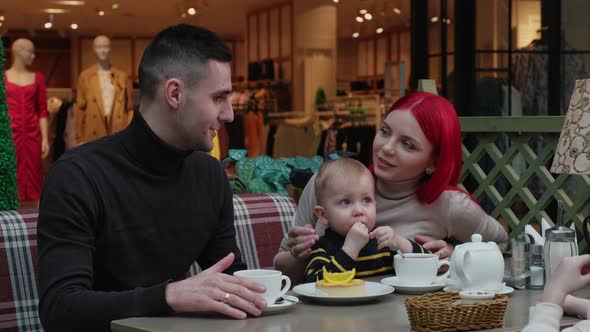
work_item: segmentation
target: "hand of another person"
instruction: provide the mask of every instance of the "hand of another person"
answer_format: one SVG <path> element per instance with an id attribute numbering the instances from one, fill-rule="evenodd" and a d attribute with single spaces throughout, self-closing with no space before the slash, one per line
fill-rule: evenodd
<path id="1" fill-rule="evenodd" d="M 47 139 L 42 139 L 41 152 L 42 150 L 42 159 L 47 157 L 49 153 L 49 143 Z"/>
<path id="2" fill-rule="evenodd" d="M 310 224 L 307 224 L 303 226 L 298 226 L 291 228 L 288 232 L 287 246 L 290 248 L 290 251 L 293 256 L 301 260 L 307 260 L 310 254 L 312 246 L 319 240 L 319 236 L 315 233 L 314 226 Z"/>
<path id="3" fill-rule="evenodd" d="M 356 222 L 350 229 L 347 234 L 344 242 L 343 249 L 352 257 L 356 259 L 357 258 L 352 256 L 357 256 L 359 251 L 367 244 L 370 239 L 368 228 L 361 222 Z M 348 252 L 345 248 L 349 249 L 353 252 Z M 354 255 L 350 255 L 352 253 L 357 253 Z"/>
<path id="4" fill-rule="evenodd" d="M 414 240 L 416 242 L 424 247 L 424 249 L 428 250 L 439 256 L 439 259 L 446 259 L 450 257 L 454 249 L 454 245 L 450 244 L 443 240 L 437 240 L 432 237 L 428 236 L 420 235 L 414 235 Z"/>
<path id="5" fill-rule="evenodd" d="M 264 286 L 244 278 L 229 275 L 221 273 L 231 265 L 235 258 L 235 254 L 231 253 L 209 268 L 196 275 L 181 281 L 171 283 L 167 285 L 165 293 L 167 303 L 175 312 L 217 312 L 238 319 L 245 319 L 248 313 L 258 317 L 261 313 L 261 309 L 266 307 L 267 303 L 258 293 L 263 293 L 265 290 Z"/>
<path id="6" fill-rule="evenodd" d="M 381 226 L 376 228 L 369 234 L 371 239 L 376 239 L 378 244 L 377 249 L 379 250 L 385 247 L 389 247 L 391 250 L 395 250 L 398 245 L 395 240 L 396 240 L 396 236 L 395 232 L 392 227 L 386 226 Z"/>
<path id="7" fill-rule="evenodd" d="M 590 255 L 585 255 L 580 256 L 564 257 L 555 270 L 551 274 L 551 279 L 545 288 L 543 296 L 543 302 L 550 302 L 562 306 L 566 296 L 576 290 L 590 284 Z"/>

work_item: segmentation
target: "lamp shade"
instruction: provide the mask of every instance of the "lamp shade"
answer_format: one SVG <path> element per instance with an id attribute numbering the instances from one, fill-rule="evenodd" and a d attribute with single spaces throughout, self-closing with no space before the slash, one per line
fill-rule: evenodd
<path id="1" fill-rule="evenodd" d="M 576 80 L 575 86 L 562 130 L 552 165 L 550 171 L 554 173 L 584 174 L 590 174 L 590 79 Z"/>

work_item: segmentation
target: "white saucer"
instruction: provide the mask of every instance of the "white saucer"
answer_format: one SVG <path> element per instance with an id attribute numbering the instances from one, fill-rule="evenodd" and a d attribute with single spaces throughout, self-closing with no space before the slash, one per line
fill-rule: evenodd
<path id="1" fill-rule="evenodd" d="M 445 287 L 446 283 L 446 279 L 435 279 L 431 284 L 425 285 L 410 285 L 402 283 L 396 275 L 392 277 L 388 277 L 381 280 L 382 283 L 395 287 L 396 292 L 410 294 L 422 294 L 439 290 Z"/>
<path id="2" fill-rule="evenodd" d="M 365 294 L 357 296 L 331 296 L 322 291 L 317 291 L 314 282 L 298 285 L 293 288 L 293 292 L 299 295 L 305 296 L 312 299 L 323 302 L 340 303 L 365 302 L 391 293 L 395 290 L 393 287 L 381 283 L 366 281 L 365 284 Z"/>
<path id="3" fill-rule="evenodd" d="M 503 286 L 501 289 L 493 291 L 495 294 L 502 295 L 506 295 L 511 293 L 514 292 L 514 288 L 507 286 Z M 450 287 L 445 287 L 444 286 L 443 291 L 448 292 L 454 292 L 456 293 L 462 291 L 459 289 L 454 289 Z"/>
<path id="4" fill-rule="evenodd" d="M 299 300 L 297 297 L 289 295 L 284 295 L 281 297 L 285 300 L 277 304 L 278 303 L 269 304 L 266 308 L 262 309 L 263 314 L 272 314 L 282 312 L 288 309 L 299 302 Z"/>

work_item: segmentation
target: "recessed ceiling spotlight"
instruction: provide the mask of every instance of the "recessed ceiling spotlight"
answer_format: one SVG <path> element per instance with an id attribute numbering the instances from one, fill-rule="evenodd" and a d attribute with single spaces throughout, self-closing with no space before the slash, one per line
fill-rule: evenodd
<path id="1" fill-rule="evenodd" d="M 50 14 L 62 14 L 68 12 L 67 10 L 58 8 L 45 8 L 47 9 L 43 9 L 42 12 Z"/>
<path id="2" fill-rule="evenodd" d="M 359 37 L 359 33 L 357 32 L 356 32 L 352 34 L 352 37 L 355 38 Z"/>
<path id="3" fill-rule="evenodd" d="M 119 8 L 120 7 L 119 3 L 113 3 L 111 7 L 111 8 L 115 10 Z"/>
<path id="4" fill-rule="evenodd" d="M 70 26 L 72 30 L 77 30 L 78 28 L 78 24 L 74 23 L 73 22 Z"/>
<path id="5" fill-rule="evenodd" d="M 372 20 L 373 16 L 369 13 L 366 13 L 364 16 L 364 17 L 367 21 Z"/>
<path id="6" fill-rule="evenodd" d="M 433 23 L 438 21 L 440 19 L 436 16 L 434 18 L 433 16 L 430 20 L 432 23 L 433 21 Z"/>
<path id="7" fill-rule="evenodd" d="M 197 12 L 195 8 L 192 7 L 187 10 L 188 14 L 192 16 L 196 14 L 196 12 Z"/>
<path id="8" fill-rule="evenodd" d="M 53 3 L 60 5 L 79 6 L 85 5 L 86 3 L 85 1 L 69 0 L 63 0 L 61 1 L 53 1 Z"/>
<path id="9" fill-rule="evenodd" d="M 47 29 L 53 28 L 51 27 L 53 26 L 51 22 L 47 22 L 44 24 L 44 28 Z"/>
<path id="10" fill-rule="evenodd" d="M 359 16 L 358 16 L 354 19 L 358 22 L 361 23 L 365 20 L 361 17 Z"/>
<path id="11" fill-rule="evenodd" d="M 99 11 L 98 12 L 99 17 L 100 16 L 104 16 L 105 14 L 105 12 L 101 10 Z"/>
<path id="12" fill-rule="evenodd" d="M 360 9 L 359 13 L 362 15 L 366 14 L 368 12 L 367 9 Z"/>
<path id="13" fill-rule="evenodd" d="M 1 15 L 0 17 L 0 21 L 4 21 L 5 20 L 5 16 Z"/>
<path id="14" fill-rule="evenodd" d="M 380 34 L 385 30 L 381 27 L 380 27 L 376 29 L 376 33 L 379 34 Z"/>
<path id="15" fill-rule="evenodd" d="M 393 9 L 394 13 L 395 13 L 399 15 L 401 14 L 401 10 L 397 8 L 395 8 Z"/>
<path id="16" fill-rule="evenodd" d="M 339 3 L 339 0 L 333 0 L 334 3 Z"/>

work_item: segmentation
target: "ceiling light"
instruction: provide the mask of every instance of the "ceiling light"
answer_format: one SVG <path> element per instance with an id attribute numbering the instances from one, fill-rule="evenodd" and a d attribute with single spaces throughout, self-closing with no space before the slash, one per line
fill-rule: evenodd
<path id="1" fill-rule="evenodd" d="M 354 19 L 358 22 L 361 23 L 365 20 L 361 17 L 359 16 L 358 16 Z"/>
<path id="2" fill-rule="evenodd" d="M 113 3 L 111 7 L 111 8 L 115 10 L 119 8 L 119 4 L 117 3 Z"/>
<path id="3" fill-rule="evenodd" d="M 396 14 L 400 15 L 401 14 L 401 10 L 397 8 L 394 8 L 393 10 Z"/>
<path id="4" fill-rule="evenodd" d="M 43 9 L 42 12 L 50 14 L 63 14 L 67 12 L 67 10 L 58 8 L 45 8 L 47 9 Z"/>
<path id="5" fill-rule="evenodd" d="M 196 9 L 192 7 L 187 10 L 187 11 L 189 15 L 195 15 L 197 11 L 196 10 Z"/>
<path id="6" fill-rule="evenodd" d="M 99 17 L 100 16 L 104 16 L 105 14 L 105 12 L 101 10 L 99 11 L 98 12 Z"/>
<path id="7" fill-rule="evenodd" d="M 434 18 L 433 16 L 430 20 L 432 23 L 433 21 L 433 23 L 438 21 L 440 19 L 436 16 Z"/>
<path id="8" fill-rule="evenodd" d="M 442 21 L 447 24 L 451 24 L 451 19 L 449 18 L 445 19 Z"/>
<path id="9" fill-rule="evenodd" d="M 184 12 L 180 14 L 181 19 L 182 18 L 186 18 L 187 14 Z"/>
<path id="10" fill-rule="evenodd" d="M 359 37 L 359 33 L 357 32 L 356 32 L 352 34 L 352 37 L 355 38 Z"/>
<path id="11" fill-rule="evenodd" d="M 376 29 L 376 33 L 379 34 L 383 32 L 384 30 L 384 29 L 380 27 Z"/>
<path id="12" fill-rule="evenodd" d="M 339 0 L 333 0 L 334 3 L 339 3 Z"/>
<path id="13" fill-rule="evenodd" d="M 44 28 L 47 29 L 53 28 L 51 27 L 53 26 L 51 22 L 47 22 L 44 24 Z"/>
<path id="14" fill-rule="evenodd" d="M 78 24 L 74 23 L 73 22 L 70 26 L 72 30 L 77 30 L 78 28 Z"/>
<path id="15" fill-rule="evenodd" d="M 369 13 L 366 13 L 364 16 L 364 17 L 367 21 L 372 20 L 373 16 Z"/>
<path id="16" fill-rule="evenodd" d="M 367 13 L 368 11 L 366 9 L 362 9 L 358 12 L 362 15 L 363 15 Z"/>
<path id="17" fill-rule="evenodd" d="M 85 1 L 69 0 L 63 0 L 61 1 L 53 1 L 53 3 L 60 5 L 78 6 L 80 6 L 85 5 Z"/>
<path id="18" fill-rule="evenodd" d="M 4 21 L 5 20 L 5 16 L 1 15 L 3 16 L 0 16 L 0 21 Z"/>

